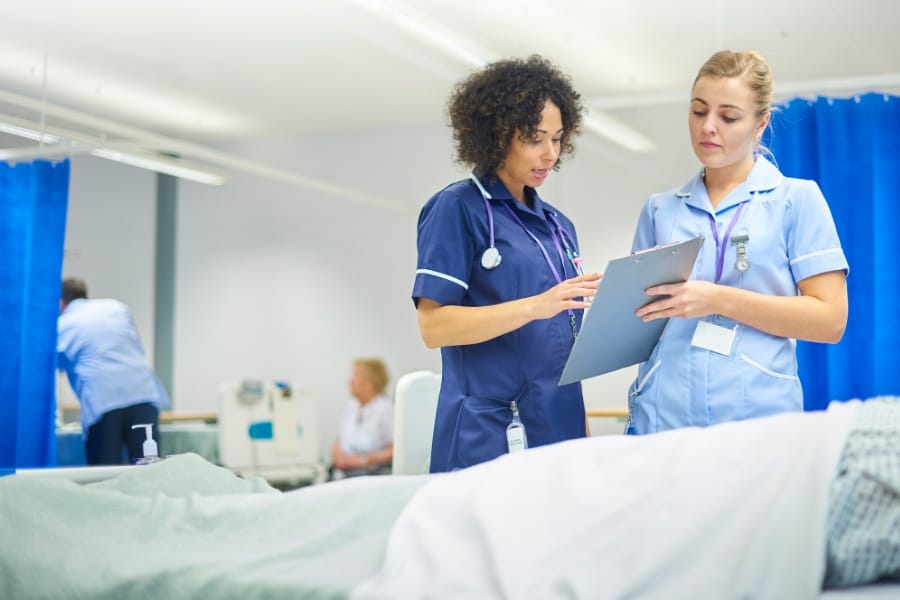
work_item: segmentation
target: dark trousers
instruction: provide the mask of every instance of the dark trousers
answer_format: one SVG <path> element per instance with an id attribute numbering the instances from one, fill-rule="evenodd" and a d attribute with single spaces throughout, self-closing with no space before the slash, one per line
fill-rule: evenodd
<path id="1" fill-rule="evenodd" d="M 132 425 L 152 423 L 152 438 L 159 443 L 158 429 L 159 425 L 159 412 L 156 406 L 150 403 L 142 403 L 135 405 L 110 411 L 104 414 L 98 422 L 89 427 L 85 443 L 86 458 L 88 465 L 110 465 L 129 464 L 143 456 L 143 443 L 146 439 L 146 429 L 141 427 L 132 430 Z M 122 451 L 127 448 L 127 455 Z"/>

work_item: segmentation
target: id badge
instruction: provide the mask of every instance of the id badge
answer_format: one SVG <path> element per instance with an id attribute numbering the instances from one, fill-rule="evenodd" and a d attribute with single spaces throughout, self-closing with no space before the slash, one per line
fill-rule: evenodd
<path id="1" fill-rule="evenodd" d="M 700 320 L 697 324 L 691 343 L 692 346 L 708 350 L 726 356 L 730 356 L 737 329 L 737 324 L 731 329 L 706 321 Z"/>
<path id="2" fill-rule="evenodd" d="M 509 453 L 513 453 L 527 449 L 527 440 L 524 428 L 520 423 L 511 423 L 506 432 Z"/>

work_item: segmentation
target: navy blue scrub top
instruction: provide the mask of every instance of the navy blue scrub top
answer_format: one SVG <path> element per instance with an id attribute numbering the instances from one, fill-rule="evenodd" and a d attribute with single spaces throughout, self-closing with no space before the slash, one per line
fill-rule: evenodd
<path id="1" fill-rule="evenodd" d="M 511 402 L 516 399 L 530 448 L 586 435 L 584 406 L 580 382 L 560 387 L 558 381 L 574 340 L 568 311 L 563 311 L 551 319 L 532 321 L 519 329 L 479 344 L 442 347 L 442 380 L 432 445 L 431 472 L 441 472 L 466 467 L 498 457 L 508 451 L 505 431 L 512 418 Z M 540 248 L 503 205 L 510 205 L 530 232 L 541 241 L 563 280 L 578 275 L 566 255 L 560 260 L 547 212 L 553 214 L 577 245 L 574 227 L 569 219 L 539 198 L 534 188 L 525 188 L 532 209 L 515 200 L 497 177 L 487 176 L 479 179 L 492 198 L 495 244 L 503 257 L 499 266 L 491 270 L 481 267 L 481 257 L 490 240 L 487 213 L 483 197 L 472 180 L 455 182 L 433 196 L 421 210 L 418 228 L 418 263 L 412 296 L 415 303 L 423 296 L 444 305 L 479 306 L 492 305 L 542 293 L 558 284 Z M 575 310 L 576 326 L 580 330 L 583 310 Z"/>

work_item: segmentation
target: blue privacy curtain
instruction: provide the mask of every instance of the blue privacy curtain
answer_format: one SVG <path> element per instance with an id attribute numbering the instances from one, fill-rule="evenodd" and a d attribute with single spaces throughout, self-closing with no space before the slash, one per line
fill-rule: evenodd
<path id="1" fill-rule="evenodd" d="M 812 410 L 824 408 L 830 400 L 843 400 L 881 395 L 900 395 L 900 362 L 897 358 L 897 340 L 900 335 L 900 171 L 900 97 L 877 94 L 844 99 L 819 98 L 814 101 L 799 98 L 786 104 L 773 117 L 773 135 L 768 143 L 784 175 L 813 179 L 819 183 L 831 209 L 850 267 L 848 286 L 850 309 L 848 325 L 843 340 L 835 346 L 800 342 L 798 346 L 801 379 L 803 383 L 806 408 Z"/>
<path id="2" fill-rule="evenodd" d="M 55 462 L 55 350 L 70 166 L 68 162 L 37 161 L 13 166 L 0 162 L 0 298 L 0 468 L 54 466 Z"/>

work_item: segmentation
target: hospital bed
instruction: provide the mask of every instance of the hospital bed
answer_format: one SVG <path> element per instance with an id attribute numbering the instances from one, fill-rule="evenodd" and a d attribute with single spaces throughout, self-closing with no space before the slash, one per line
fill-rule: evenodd
<path id="1" fill-rule="evenodd" d="M 193 454 L 174 456 L 153 465 L 128 467 L 111 479 L 83 484 L 33 473 L 0 478 L 0 597 L 343 598 L 416 598 L 421 597 L 540 598 L 823 598 L 837 600 L 897 597 L 899 583 L 820 593 L 822 530 L 818 521 L 849 417 L 831 411 L 827 414 L 796 415 L 634 438 L 611 436 L 579 440 L 533 449 L 450 474 L 359 477 L 281 493 L 257 476 L 240 477 Z"/>

